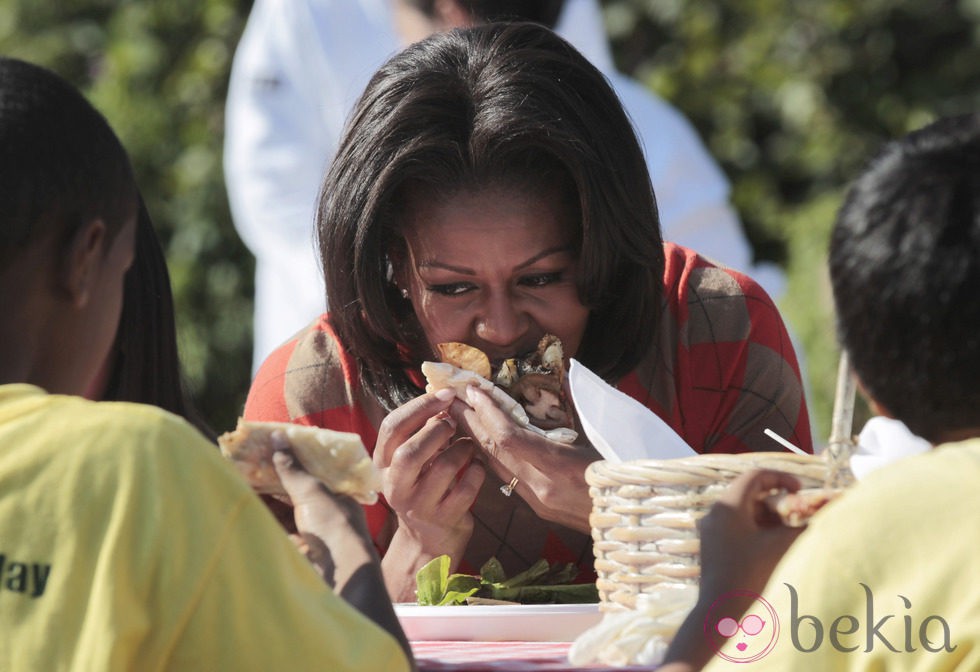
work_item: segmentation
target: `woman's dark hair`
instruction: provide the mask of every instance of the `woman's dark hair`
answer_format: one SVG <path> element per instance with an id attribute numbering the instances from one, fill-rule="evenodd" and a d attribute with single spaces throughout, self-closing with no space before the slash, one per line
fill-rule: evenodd
<path id="1" fill-rule="evenodd" d="M 189 400 L 184 387 L 178 352 L 174 306 L 169 274 L 164 253 L 144 202 L 140 198 L 134 260 L 124 279 L 124 298 L 118 331 L 111 355 L 113 359 L 103 399 L 109 401 L 124 401 L 154 405 L 181 416 L 193 424 L 204 434 L 213 439 L 214 433 L 203 420 Z"/>
<path id="2" fill-rule="evenodd" d="M 541 24 L 549 28 L 554 28 L 564 4 L 564 0 L 453 0 L 465 11 L 479 22 L 514 21 L 527 21 Z M 437 0 L 402 0 L 407 4 L 415 8 L 431 19 L 436 15 L 435 5 Z"/>
<path id="3" fill-rule="evenodd" d="M 356 358 L 364 386 L 390 408 L 420 393 L 407 372 L 433 356 L 411 308 L 390 281 L 389 253 L 399 245 L 399 206 L 406 190 L 423 190 L 436 196 L 481 186 L 502 185 L 534 194 L 553 193 L 556 188 L 568 193 L 580 232 L 577 286 L 580 300 L 591 312 L 577 359 L 611 381 L 630 371 L 645 353 L 660 315 L 664 258 L 655 201 L 644 157 L 628 118 L 607 81 L 579 52 L 547 29 L 528 22 L 487 25 L 435 35 L 394 56 L 375 74 L 357 105 L 322 188 L 318 213 L 318 240 L 334 326 L 342 342 Z"/>
<path id="4" fill-rule="evenodd" d="M 980 427 L 980 301 L 976 295 L 980 289 L 980 113 L 943 119 L 886 146 L 850 189 L 839 214 L 830 244 L 830 270 L 842 346 L 849 352 L 855 372 L 870 395 L 917 434 L 933 442 L 952 430 Z"/>
<path id="5" fill-rule="evenodd" d="M 66 242 L 82 224 L 101 218 L 107 228 L 109 243 L 134 211 L 136 202 L 135 181 L 127 154 L 106 120 L 75 88 L 47 69 L 15 59 L 0 56 L 0 264 L 28 244 L 44 235 L 54 234 Z"/>

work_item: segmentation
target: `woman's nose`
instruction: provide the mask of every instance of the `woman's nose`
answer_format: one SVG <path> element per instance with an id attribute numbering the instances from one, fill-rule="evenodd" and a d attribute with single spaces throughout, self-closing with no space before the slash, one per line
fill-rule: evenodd
<path id="1" fill-rule="evenodd" d="M 529 323 L 528 317 L 520 308 L 509 294 L 505 292 L 499 292 L 490 296 L 485 303 L 476 321 L 475 330 L 478 338 L 488 343 L 501 346 L 509 346 L 519 341 L 526 331 Z"/>

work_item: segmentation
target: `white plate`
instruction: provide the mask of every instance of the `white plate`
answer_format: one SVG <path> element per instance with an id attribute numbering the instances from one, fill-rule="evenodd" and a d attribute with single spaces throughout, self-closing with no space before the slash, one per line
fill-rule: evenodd
<path id="1" fill-rule="evenodd" d="M 448 606 L 421 606 L 414 604 L 395 604 L 395 611 L 409 640 L 504 641 L 555 641 L 570 642 L 602 618 L 597 604 L 476 605 Z"/>

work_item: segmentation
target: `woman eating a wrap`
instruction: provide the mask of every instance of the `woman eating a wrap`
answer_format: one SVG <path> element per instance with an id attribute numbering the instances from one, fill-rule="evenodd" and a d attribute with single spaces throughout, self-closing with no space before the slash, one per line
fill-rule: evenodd
<path id="1" fill-rule="evenodd" d="M 244 411 L 247 420 L 287 421 L 358 432 L 383 473 L 383 499 L 368 509 L 370 529 L 381 552 L 387 585 L 394 601 L 414 601 L 415 572 L 430 559 L 448 553 L 454 571 L 473 572 L 495 555 L 509 574 L 524 570 L 540 558 L 579 564 L 581 581 L 593 578 L 586 467 L 599 456 L 579 429 L 576 437 L 538 432 L 518 422 L 496 395 L 478 384 L 427 392 L 421 363 L 440 359 L 440 343 L 466 344 L 482 351 L 493 365 L 534 352 L 546 335 L 560 340 L 563 361 L 574 358 L 659 415 L 698 453 L 779 449 L 763 432 L 766 427 L 812 452 L 808 417 L 796 356 L 776 306 L 754 280 L 661 239 L 655 198 L 634 129 L 605 79 L 584 57 L 548 30 L 532 24 L 494 24 L 432 36 L 394 56 L 372 79 L 350 118 L 343 142 L 323 182 L 317 216 L 318 244 L 331 308 L 268 357 L 254 379 Z"/>

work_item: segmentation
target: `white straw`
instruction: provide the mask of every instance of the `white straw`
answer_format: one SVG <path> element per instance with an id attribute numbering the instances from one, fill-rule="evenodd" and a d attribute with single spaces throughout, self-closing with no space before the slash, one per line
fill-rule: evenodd
<path id="1" fill-rule="evenodd" d="M 769 428 L 765 428 L 764 433 L 771 438 L 779 443 L 783 446 L 791 451 L 801 455 L 808 455 L 805 451 L 790 442 L 777 434 Z"/>

